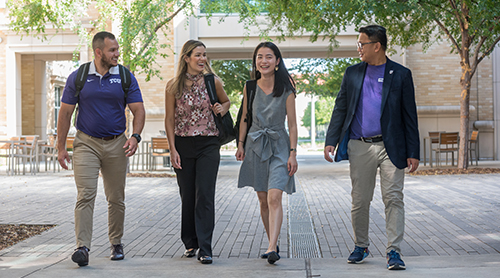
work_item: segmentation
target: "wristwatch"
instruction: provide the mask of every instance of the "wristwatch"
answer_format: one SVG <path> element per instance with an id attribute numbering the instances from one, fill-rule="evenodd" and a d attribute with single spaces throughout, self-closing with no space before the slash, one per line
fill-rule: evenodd
<path id="1" fill-rule="evenodd" d="M 137 140 L 137 142 L 138 144 L 141 140 L 141 136 L 139 134 L 135 133 L 130 136 L 133 137 Z"/>

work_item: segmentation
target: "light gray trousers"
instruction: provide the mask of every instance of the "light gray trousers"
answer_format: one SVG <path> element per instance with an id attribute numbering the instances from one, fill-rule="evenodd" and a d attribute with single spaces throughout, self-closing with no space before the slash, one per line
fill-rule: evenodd
<path id="1" fill-rule="evenodd" d="M 386 254 L 392 250 L 400 252 L 400 245 L 403 239 L 405 222 L 403 195 L 404 181 L 404 169 L 398 169 L 390 160 L 388 156 L 383 142 L 371 143 L 366 143 L 359 140 L 350 140 L 348 144 L 348 151 L 350 166 L 350 173 L 352 184 L 352 205 L 351 214 L 355 245 L 361 247 L 369 247 L 369 216 L 370 204 L 373 198 L 376 181 L 377 169 L 380 169 L 380 182 L 382 198 L 385 206 L 386 230 L 388 241 L 386 249 Z"/>

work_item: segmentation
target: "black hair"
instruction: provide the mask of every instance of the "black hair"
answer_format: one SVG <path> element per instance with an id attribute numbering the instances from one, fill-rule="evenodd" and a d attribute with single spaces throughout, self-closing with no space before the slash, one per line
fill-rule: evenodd
<path id="1" fill-rule="evenodd" d="M 94 35 L 92 42 L 92 47 L 94 51 L 98 48 L 101 49 L 103 48 L 105 38 L 107 38 L 111 40 L 115 40 L 116 39 L 114 35 L 112 33 L 105 31 L 101 31 Z"/>
<path id="2" fill-rule="evenodd" d="M 359 33 L 363 33 L 367 35 L 371 40 L 375 42 L 379 42 L 381 45 L 383 50 L 385 51 L 387 47 L 387 38 L 386 29 L 383 27 L 379 25 L 370 25 L 359 28 Z"/>
<path id="3" fill-rule="evenodd" d="M 266 47 L 272 50 L 275 56 L 279 61 L 278 66 L 277 64 L 278 69 L 275 73 L 275 79 L 273 91 L 273 97 L 279 97 L 283 94 L 285 90 L 291 90 L 295 95 L 296 91 L 295 86 L 295 82 L 289 73 L 285 66 L 281 53 L 277 46 L 271 42 L 261 42 L 255 49 L 253 54 L 252 69 L 251 78 L 257 80 L 261 78 L 261 74 L 256 68 L 256 58 L 258 50 L 263 47 Z"/>

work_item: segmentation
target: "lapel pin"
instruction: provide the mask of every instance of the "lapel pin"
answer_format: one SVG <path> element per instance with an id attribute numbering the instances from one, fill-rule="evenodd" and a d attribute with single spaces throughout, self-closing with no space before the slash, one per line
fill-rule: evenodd
<path id="1" fill-rule="evenodd" d="M 390 69 L 389 74 L 392 74 L 393 72 L 393 70 L 391 70 Z"/>

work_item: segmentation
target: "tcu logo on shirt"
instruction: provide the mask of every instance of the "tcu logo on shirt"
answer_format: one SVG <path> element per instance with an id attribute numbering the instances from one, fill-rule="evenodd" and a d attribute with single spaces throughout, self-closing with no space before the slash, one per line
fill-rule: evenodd
<path id="1" fill-rule="evenodd" d="M 117 78 L 113 78 L 109 79 L 110 84 L 118 83 L 119 84 L 121 83 L 121 79 Z"/>

